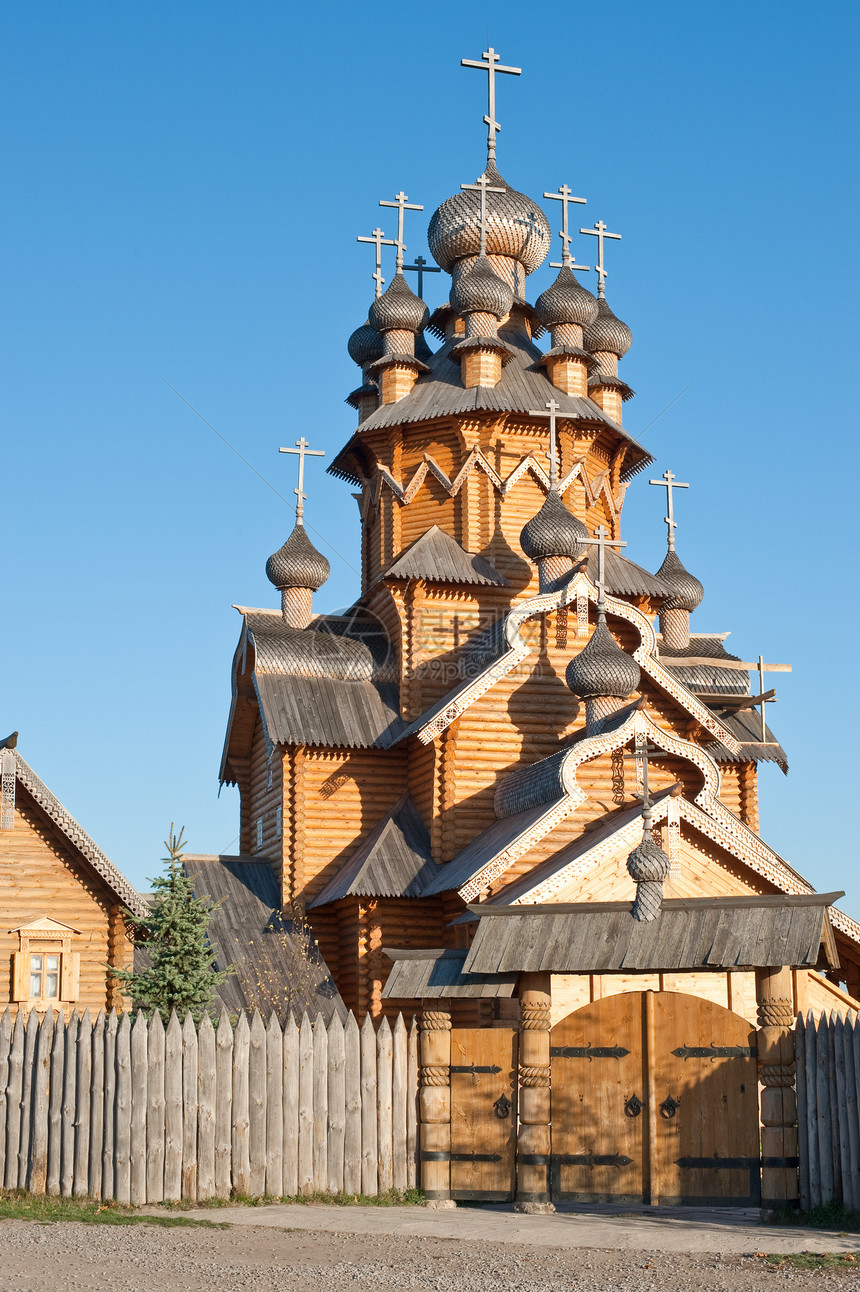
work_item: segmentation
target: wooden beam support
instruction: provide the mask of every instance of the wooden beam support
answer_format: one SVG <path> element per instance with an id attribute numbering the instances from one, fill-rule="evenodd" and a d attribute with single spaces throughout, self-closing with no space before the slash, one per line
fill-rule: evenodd
<path id="1" fill-rule="evenodd" d="M 519 985 L 520 1016 L 519 1069 L 519 1129 L 517 1141 L 517 1186 L 515 1210 L 530 1213 L 544 1213 L 556 1210 L 550 1199 L 549 1185 L 551 1142 L 551 1079 L 550 1056 L 551 1000 L 551 977 L 549 973 L 527 973 L 520 976 Z"/>
<path id="2" fill-rule="evenodd" d="M 451 1129 L 451 1100 L 450 1077 L 452 1026 L 450 1008 L 446 1000 L 426 999 L 423 1004 L 419 1025 L 419 1052 L 420 1180 L 429 1207 L 439 1209 L 455 1208 L 456 1204 L 451 1197 L 450 1176 Z"/>
<path id="3" fill-rule="evenodd" d="M 791 969 L 782 967 L 756 969 L 757 1014 L 759 1027 L 757 1041 L 759 1077 L 763 1089 L 761 1094 L 762 1212 L 764 1218 L 798 1203 L 798 1157 L 797 1102 L 795 1088 L 794 1028 L 796 1019 Z"/>

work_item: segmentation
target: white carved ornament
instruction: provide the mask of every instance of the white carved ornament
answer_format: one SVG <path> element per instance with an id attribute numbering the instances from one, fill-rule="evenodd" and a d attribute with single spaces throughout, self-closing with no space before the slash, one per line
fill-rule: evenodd
<path id="1" fill-rule="evenodd" d="M 10 830 L 14 829 L 15 811 L 15 794 L 17 775 L 17 765 L 15 755 L 11 749 L 4 749 L 0 755 L 0 830 Z"/>

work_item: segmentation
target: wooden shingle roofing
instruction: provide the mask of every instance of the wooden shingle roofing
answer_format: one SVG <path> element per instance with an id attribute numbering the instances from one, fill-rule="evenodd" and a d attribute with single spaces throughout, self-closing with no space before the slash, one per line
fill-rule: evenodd
<path id="1" fill-rule="evenodd" d="M 508 998 L 513 995 L 517 974 L 499 975 L 463 975 L 463 964 L 468 953 L 464 950 L 404 950 L 383 948 L 383 953 L 395 962 L 382 993 L 384 999 L 446 998 L 455 997 L 490 998 L 497 997 Z"/>
<path id="2" fill-rule="evenodd" d="M 435 874 L 437 868 L 433 862 L 429 833 L 415 803 L 405 794 L 374 828 L 343 867 L 330 881 L 310 905 L 312 909 L 350 895 L 365 896 L 411 897 L 420 895 L 425 885 Z"/>
<path id="3" fill-rule="evenodd" d="M 447 583 L 508 586 L 508 580 L 482 557 L 465 551 L 455 539 L 435 525 L 408 547 L 382 575 L 380 580 L 397 579 L 417 579 Z"/>

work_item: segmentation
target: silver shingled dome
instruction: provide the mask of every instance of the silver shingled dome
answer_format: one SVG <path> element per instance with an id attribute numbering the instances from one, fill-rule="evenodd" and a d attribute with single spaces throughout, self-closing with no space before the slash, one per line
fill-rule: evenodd
<path id="1" fill-rule="evenodd" d="M 507 185 L 492 162 L 488 162 L 485 173 L 491 185 L 505 188 L 505 193 L 487 193 L 487 255 L 507 256 L 519 261 L 528 273 L 533 272 L 545 259 L 551 244 L 550 226 L 542 209 L 528 197 Z M 449 273 L 459 259 L 478 255 L 480 251 L 480 196 L 476 190 L 462 190 L 442 203 L 431 218 L 428 231 L 428 240 L 431 252 L 439 265 Z"/>
<path id="2" fill-rule="evenodd" d="M 538 513 L 524 526 L 520 536 L 520 544 L 526 556 L 533 561 L 548 557 L 565 556 L 575 559 L 581 555 L 588 541 L 588 532 L 584 523 L 567 509 L 557 490 L 551 489 Z"/>
<path id="3" fill-rule="evenodd" d="M 674 550 L 669 550 L 656 576 L 667 584 L 672 592 L 672 596 L 663 603 L 663 609 L 682 609 L 688 611 L 694 611 L 704 598 L 704 588 L 700 581 L 687 571 Z"/>
<path id="4" fill-rule="evenodd" d="M 280 590 L 292 587 L 317 590 L 330 576 L 330 563 L 314 546 L 308 537 L 302 525 L 296 525 L 285 544 L 269 558 L 266 565 L 266 574 L 271 583 Z"/>
<path id="5" fill-rule="evenodd" d="M 598 303 L 595 297 L 579 283 L 569 266 L 563 266 L 553 284 L 539 296 L 535 304 L 535 310 L 541 322 L 547 327 L 563 324 L 578 324 L 585 328 L 596 320 L 598 313 Z"/>
<path id="6" fill-rule="evenodd" d="M 629 327 L 615 316 L 603 297 L 597 300 L 597 314 L 595 320 L 584 329 L 584 344 L 589 351 L 602 351 L 615 354 L 619 359 L 626 354 L 632 343 L 632 333 Z"/>
<path id="7" fill-rule="evenodd" d="M 569 662 L 566 672 L 566 681 L 570 690 L 582 699 L 603 698 L 625 699 L 639 686 L 640 670 L 635 660 L 619 647 L 606 625 L 605 618 L 601 615 L 590 639 L 585 648 Z"/>

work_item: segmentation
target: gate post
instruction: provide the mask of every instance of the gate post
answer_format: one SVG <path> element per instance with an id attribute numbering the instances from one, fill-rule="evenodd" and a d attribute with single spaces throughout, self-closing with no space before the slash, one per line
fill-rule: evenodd
<path id="1" fill-rule="evenodd" d="M 757 1038 L 759 1079 L 764 1088 L 761 1093 L 762 1193 L 762 1212 L 769 1212 L 798 1204 L 798 1146 L 794 1040 L 795 1015 L 791 972 L 788 967 L 756 969 L 757 1016 L 759 1027 Z"/>
<path id="2" fill-rule="evenodd" d="M 549 973 L 522 973 L 519 979 L 520 1019 L 519 1058 L 519 1125 L 517 1143 L 517 1184 L 515 1210 L 530 1213 L 541 1213 L 555 1211 L 550 1195 L 551 1116 L 550 1039 L 551 1017 L 551 979 Z"/>
<path id="3" fill-rule="evenodd" d="M 421 1189 L 425 1192 L 427 1206 L 436 1209 L 454 1208 L 457 1204 L 450 1198 L 451 1102 L 450 1077 L 452 1018 L 444 1001 L 424 1000 L 419 1025 L 420 1090 L 419 1095 L 420 1130 L 419 1152 Z"/>

